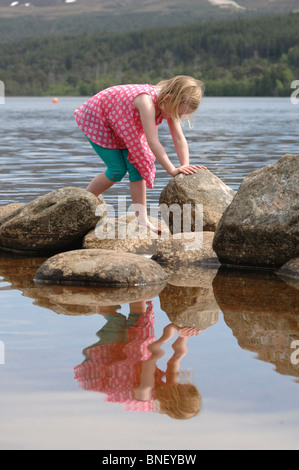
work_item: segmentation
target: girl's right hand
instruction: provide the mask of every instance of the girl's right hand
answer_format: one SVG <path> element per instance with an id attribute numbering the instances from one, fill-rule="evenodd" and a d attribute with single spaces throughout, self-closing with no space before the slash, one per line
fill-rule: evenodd
<path id="1" fill-rule="evenodd" d="M 207 168 L 201 165 L 184 165 L 178 168 L 175 168 L 171 175 L 172 177 L 176 176 L 181 173 L 188 175 L 196 173 L 198 169 L 202 169 L 207 170 Z"/>

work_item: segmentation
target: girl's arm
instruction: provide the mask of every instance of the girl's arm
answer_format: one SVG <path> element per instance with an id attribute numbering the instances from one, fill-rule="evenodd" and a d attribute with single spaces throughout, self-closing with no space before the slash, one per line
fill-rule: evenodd
<path id="1" fill-rule="evenodd" d="M 155 107 L 153 102 L 150 96 L 146 94 L 141 94 L 136 97 L 134 101 L 134 105 L 139 111 L 142 124 L 145 135 L 150 148 L 155 156 L 157 160 L 166 171 L 172 176 L 174 176 L 181 172 L 187 174 L 191 174 L 197 172 L 197 166 L 186 165 L 179 168 L 175 168 L 175 167 L 169 159 L 162 145 L 159 140 L 157 127 L 155 120 Z"/>
<path id="2" fill-rule="evenodd" d="M 183 133 L 181 125 L 179 119 L 168 119 L 168 124 L 172 137 L 178 158 L 182 166 L 176 171 L 183 172 L 182 169 L 192 167 L 203 169 L 208 169 L 201 165 L 190 165 L 189 160 L 189 149 L 187 141 Z"/>
<path id="3" fill-rule="evenodd" d="M 163 334 L 161 338 L 148 346 L 148 350 L 151 352 L 151 356 L 147 360 L 142 363 L 142 368 L 140 380 L 140 385 L 133 389 L 135 399 L 141 401 L 145 401 L 150 400 L 152 395 L 152 391 L 155 386 L 155 376 L 156 364 L 159 359 L 164 356 L 165 353 L 160 346 L 170 339 L 174 334 L 177 329 L 173 324 L 171 324 L 164 328 Z"/>
<path id="4" fill-rule="evenodd" d="M 171 134 L 176 151 L 181 166 L 189 165 L 189 149 L 187 141 L 183 133 L 179 120 L 170 118 L 167 122 L 168 122 L 169 129 Z"/>

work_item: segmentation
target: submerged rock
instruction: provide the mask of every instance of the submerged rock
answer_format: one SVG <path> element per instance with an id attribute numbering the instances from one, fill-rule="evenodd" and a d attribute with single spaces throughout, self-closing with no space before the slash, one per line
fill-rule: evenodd
<path id="1" fill-rule="evenodd" d="M 103 219 L 97 224 L 96 228 L 92 230 L 84 237 L 83 244 L 83 248 L 89 249 L 99 248 L 141 254 L 154 254 L 156 251 L 164 236 L 169 238 L 169 230 L 164 222 L 152 217 L 148 217 L 151 223 L 162 231 L 161 236 L 143 226 L 138 224 L 136 216 L 132 214 L 126 214 L 116 218 L 108 217 Z"/>
<path id="2" fill-rule="evenodd" d="M 174 204 L 181 208 L 181 220 L 178 228 L 176 227 L 177 223 L 170 212 L 169 216 L 169 228 L 172 233 L 176 233 L 186 231 L 191 232 L 198 231 L 198 224 L 197 219 L 202 215 L 195 212 L 198 204 L 203 206 L 203 225 L 202 229 L 205 231 L 215 231 L 216 228 L 225 210 L 232 201 L 236 193 L 208 170 L 198 169 L 197 173 L 190 175 L 186 175 L 180 174 L 171 180 L 161 193 L 159 205 L 165 205 L 163 211 L 163 206 L 161 208 L 161 214 L 168 225 L 168 213 L 167 209 Z M 191 204 L 190 217 L 188 216 L 186 205 Z M 191 226 L 184 230 L 184 214 L 185 216 L 185 224 Z"/>
<path id="3" fill-rule="evenodd" d="M 289 261 L 282 266 L 276 273 L 280 276 L 278 277 L 289 279 L 295 281 L 299 284 L 299 257 L 298 257 Z"/>
<path id="4" fill-rule="evenodd" d="M 140 255 L 101 249 L 81 249 L 58 254 L 46 260 L 38 270 L 35 276 L 35 281 L 39 283 L 77 285 L 89 285 L 113 287 L 124 287 L 150 285 L 153 284 L 166 283 L 167 279 L 166 273 L 158 264 L 151 260 Z"/>
<path id="5" fill-rule="evenodd" d="M 299 155 L 288 155 L 278 161 L 252 173 L 243 181 L 235 198 L 222 217 L 215 234 L 213 247 L 221 263 L 225 265 L 235 265 L 277 268 L 298 255 L 299 249 Z"/>
<path id="6" fill-rule="evenodd" d="M 191 233 L 179 234 L 175 234 L 172 239 L 162 241 L 152 259 L 162 264 L 173 265 L 178 265 L 199 264 L 212 267 L 220 266 L 217 256 L 212 247 L 213 244 L 214 232 L 189 232 Z"/>
<path id="7" fill-rule="evenodd" d="M 191 264 L 181 265 L 173 264 L 175 265 L 168 264 L 170 265 L 163 265 L 163 268 L 167 275 L 168 280 L 168 284 L 174 285 L 180 287 L 195 287 L 210 288 L 215 277 L 218 271 L 219 267 L 208 266 L 197 264 Z"/>
<path id="8" fill-rule="evenodd" d="M 61 251 L 71 246 L 71 244 L 79 240 L 98 223 L 102 216 L 96 215 L 97 208 L 101 204 L 105 204 L 103 198 L 98 198 L 90 193 L 82 189 L 70 187 L 66 187 L 49 193 L 34 200 L 14 210 L 0 218 L 0 248 L 31 254 L 53 252 Z"/>

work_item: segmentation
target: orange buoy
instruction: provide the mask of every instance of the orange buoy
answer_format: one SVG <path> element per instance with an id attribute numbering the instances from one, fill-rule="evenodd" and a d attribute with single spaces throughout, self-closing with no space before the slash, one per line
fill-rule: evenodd
<path id="1" fill-rule="evenodd" d="M 52 101 L 52 103 L 58 103 L 58 98 L 53 98 Z"/>

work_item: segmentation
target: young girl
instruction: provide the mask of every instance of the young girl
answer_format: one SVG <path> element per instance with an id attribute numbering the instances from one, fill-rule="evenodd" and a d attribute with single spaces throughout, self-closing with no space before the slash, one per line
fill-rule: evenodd
<path id="1" fill-rule="evenodd" d="M 159 231 L 148 221 L 146 205 L 146 187 L 152 188 L 155 176 L 155 159 L 173 177 L 181 173 L 188 175 L 196 172 L 198 168 L 206 168 L 199 165 L 190 165 L 188 145 L 183 133 L 180 123 L 180 118 L 184 115 L 188 116 L 195 112 L 199 106 L 203 95 L 203 84 L 192 77 L 184 76 L 177 76 L 172 79 L 163 81 L 154 86 L 148 84 L 142 85 L 137 84 L 116 86 L 106 89 L 94 96 L 75 111 L 76 121 L 96 152 L 107 166 L 106 172 L 99 175 L 88 185 L 87 190 L 97 196 L 122 179 L 128 171 L 129 175 L 131 196 L 136 212 L 138 222 L 156 232 Z M 159 140 L 157 127 L 165 118 L 167 121 L 180 164 L 177 168 L 172 164 Z"/>

